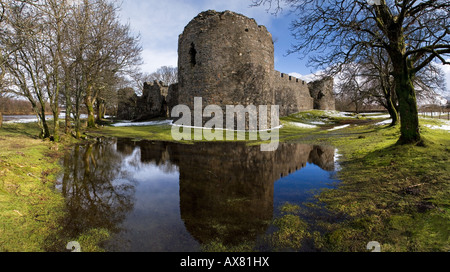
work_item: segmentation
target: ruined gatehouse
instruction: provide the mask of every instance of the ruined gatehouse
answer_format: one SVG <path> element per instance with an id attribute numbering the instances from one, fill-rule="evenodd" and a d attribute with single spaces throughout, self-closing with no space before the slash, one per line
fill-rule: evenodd
<path id="1" fill-rule="evenodd" d="M 297 112 L 314 109 L 329 110 L 335 110 L 335 100 L 333 90 L 333 78 L 327 78 L 320 81 L 308 83 L 302 80 L 275 70 L 274 65 L 274 45 L 272 36 L 264 26 L 257 24 L 255 20 L 240 14 L 229 11 L 219 12 L 210 10 L 201 13 L 190 22 L 179 37 L 178 52 L 178 83 L 170 86 L 163 86 L 157 82 L 145 84 L 143 96 L 135 98 L 137 102 L 134 117 L 140 119 L 161 116 L 169 117 L 170 110 L 176 105 L 182 104 L 194 109 L 194 97 L 202 97 L 203 106 L 215 104 L 224 107 L 228 105 L 268 105 L 280 105 L 280 116 L 286 116 Z M 130 111 L 129 105 L 126 110 Z"/>

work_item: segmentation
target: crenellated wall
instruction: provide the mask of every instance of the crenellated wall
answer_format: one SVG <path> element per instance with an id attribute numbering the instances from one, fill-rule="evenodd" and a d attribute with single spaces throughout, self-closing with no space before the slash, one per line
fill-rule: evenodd
<path id="1" fill-rule="evenodd" d="M 272 78 L 272 87 L 275 92 L 275 104 L 280 106 L 280 116 L 287 116 L 291 114 L 306 110 L 309 110 L 313 108 L 313 99 L 310 95 L 308 85 L 305 81 L 302 80 L 277 71 L 274 71 Z"/>

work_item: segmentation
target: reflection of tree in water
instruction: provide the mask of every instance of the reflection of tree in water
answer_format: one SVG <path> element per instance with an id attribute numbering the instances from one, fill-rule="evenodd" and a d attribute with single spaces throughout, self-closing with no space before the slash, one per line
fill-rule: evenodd
<path id="1" fill-rule="evenodd" d="M 133 209 L 133 198 L 135 191 L 135 185 L 122 177 L 121 168 L 123 157 L 115 149 L 115 145 L 111 142 L 106 143 L 98 143 L 81 146 L 77 145 L 72 152 L 66 154 L 63 161 L 64 169 L 62 180 L 62 193 L 66 200 L 66 210 L 67 214 L 61 224 L 62 229 L 60 235 L 63 237 L 74 238 L 92 229 L 106 229 L 111 232 L 117 232 L 119 223 L 123 221 L 127 213 Z"/>

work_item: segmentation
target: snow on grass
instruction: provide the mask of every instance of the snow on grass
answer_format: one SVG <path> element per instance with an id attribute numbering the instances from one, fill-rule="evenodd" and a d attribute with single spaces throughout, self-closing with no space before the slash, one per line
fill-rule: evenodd
<path id="1" fill-rule="evenodd" d="M 389 119 L 382 121 L 375 124 L 377 126 L 383 125 L 387 125 L 392 123 L 392 119 Z"/>
<path id="2" fill-rule="evenodd" d="M 329 110 L 325 110 L 323 111 L 326 116 L 333 117 L 355 117 L 356 119 L 356 115 L 354 113 L 348 112 L 344 112 Z"/>
<path id="3" fill-rule="evenodd" d="M 317 126 L 315 125 L 311 125 L 303 123 L 295 122 L 289 122 L 286 124 L 293 126 L 301 128 L 307 128 L 311 129 L 313 128 L 317 128 Z"/>
<path id="4" fill-rule="evenodd" d="M 435 125 L 430 124 L 426 124 L 425 126 L 432 129 L 438 129 L 443 130 L 450 131 L 450 121 L 448 120 L 444 120 L 440 119 L 439 121 L 438 119 L 439 124 L 433 124 Z M 435 119 L 434 119 L 432 120 L 437 120 Z"/>
<path id="5" fill-rule="evenodd" d="M 424 125 L 427 127 L 433 129 L 438 129 L 443 130 L 450 131 L 450 125 L 446 125 L 444 124 L 442 125 Z"/>
<path id="6" fill-rule="evenodd" d="M 327 123 L 320 121 L 313 121 L 311 122 L 310 123 L 310 124 L 317 125 L 324 125 Z"/>
<path id="7" fill-rule="evenodd" d="M 346 128 L 350 126 L 350 124 L 345 124 L 347 125 L 338 126 L 331 129 L 328 129 L 328 131 L 332 131 L 341 129 Z"/>
<path id="8" fill-rule="evenodd" d="M 392 117 L 388 114 L 383 114 L 385 115 L 380 115 L 370 116 L 371 119 L 379 119 L 390 118 Z"/>
<path id="9" fill-rule="evenodd" d="M 168 124 L 172 124 L 173 121 L 171 120 L 163 120 L 161 121 L 156 121 L 138 122 L 124 122 L 112 124 L 113 127 L 123 127 L 140 126 L 151 126 Z"/>

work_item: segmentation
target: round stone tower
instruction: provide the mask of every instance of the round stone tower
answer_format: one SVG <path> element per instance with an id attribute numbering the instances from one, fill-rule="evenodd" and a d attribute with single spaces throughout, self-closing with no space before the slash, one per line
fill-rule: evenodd
<path id="1" fill-rule="evenodd" d="M 227 105 L 274 105 L 274 93 L 271 87 L 271 81 L 274 68 L 274 47 L 271 35 L 264 26 L 258 25 L 255 20 L 230 11 L 220 12 L 210 10 L 201 13 L 188 24 L 179 38 L 178 66 L 179 92 L 179 104 L 187 105 L 193 110 L 194 97 L 203 97 L 203 107 L 213 104 L 222 106 Z"/>

